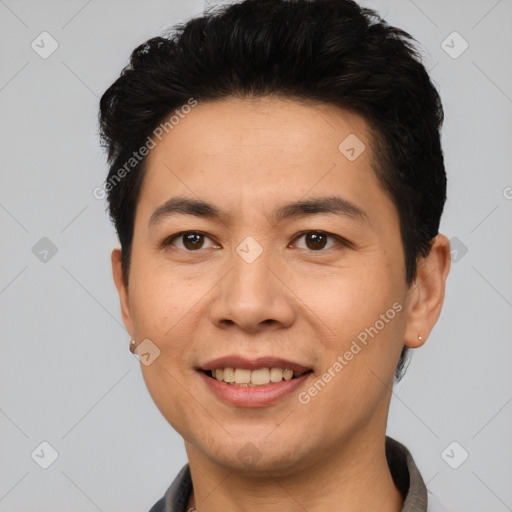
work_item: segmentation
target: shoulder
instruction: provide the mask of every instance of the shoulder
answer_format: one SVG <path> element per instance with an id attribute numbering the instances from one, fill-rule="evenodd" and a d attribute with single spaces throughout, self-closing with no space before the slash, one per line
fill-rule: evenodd
<path id="1" fill-rule="evenodd" d="M 164 497 L 159 500 L 150 510 L 149 512 L 186 512 L 186 508 L 192 489 L 192 483 L 189 466 L 187 463 L 181 470 L 165 493 Z"/>
<path id="2" fill-rule="evenodd" d="M 401 512 L 447 512 L 447 510 L 441 503 L 437 496 L 427 489 L 420 472 L 409 450 L 403 445 L 390 437 L 386 437 L 386 454 L 389 467 L 396 486 L 402 493 L 404 497 L 404 504 Z"/>
<path id="3" fill-rule="evenodd" d="M 153 505 L 149 512 L 165 512 L 165 498 L 161 498 L 158 502 Z"/>
<path id="4" fill-rule="evenodd" d="M 444 506 L 436 495 L 434 494 L 429 490 L 428 491 L 428 507 L 427 512 L 448 512 L 448 509 Z"/>

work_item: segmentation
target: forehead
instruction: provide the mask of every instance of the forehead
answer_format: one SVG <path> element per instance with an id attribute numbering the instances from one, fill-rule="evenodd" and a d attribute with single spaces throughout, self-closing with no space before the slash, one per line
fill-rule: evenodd
<path id="1" fill-rule="evenodd" d="M 370 143 L 370 135 L 367 123 L 361 116 L 327 104 L 298 101 L 288 99 L 264 97 L 255 99 L 230 98 L 212 102 L 200 103 L 195 107 L 165 134 L 162 143 L 149 156 L 150 161 L 166 149 L 193 148 L 193 154 L 175 153 L 176 162 L 181 162 L 185 158 L 188 164 L 210 155 L 235 164 L 242 163 L 236 160 L 249 153 L 258 157 L 258 162 L 267 161 L 270 168 L 272 161 L 280 162 L 284 156 L 289 164 L 300 163 L 311 158 L 318 162 L 320 152 L 338 156 L 339 144 L 350 135 L 356 136 L 360 140 Z M 244 167 L 250 166 L 252 162 L 244 160 Z M 370 150 L 363 157 L 369 160 Z"/>
<path id="2" fill-rule="evenodd" d="M 230 98 L 219 101 L 199 103 L 165 134 L 146 159 L 146 174 L 143 188 L 164 200 L 171 189 L 192 193 L 221 194 L 225 200 L 236 197 L 278 199 L 282 193 L 305 196 L 310 192 L 319 195 L 332 190 L 349 193 L 356 199 L 378 185 L 374 171 L 370 129 L 362 116 L 326 104 L 302 102 L 279 98 L 240 99 Z"/>

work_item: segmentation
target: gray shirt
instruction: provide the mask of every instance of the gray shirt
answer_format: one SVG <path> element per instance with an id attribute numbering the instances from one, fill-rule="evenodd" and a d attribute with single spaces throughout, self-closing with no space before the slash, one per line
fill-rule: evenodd
<path id="1" fill-rule="evenodd" d="M 402 494 L 404 501 L 401 512 L 435 512 L 428 503 L 427 490 L 420 473 L 410 453 L 404 445 L 386 436 L 386 455 L 389 468 L 396 487 Z M 186 508 L 193 488 L 189 466 L 187 463 L 181 470 L 163 497 L 151 508 L 150 512 L 187 512 Z"/>

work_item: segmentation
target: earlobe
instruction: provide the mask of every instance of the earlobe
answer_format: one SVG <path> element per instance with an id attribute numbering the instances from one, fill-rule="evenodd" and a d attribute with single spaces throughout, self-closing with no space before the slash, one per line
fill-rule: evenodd
<path id="1" fill-rule="evenodd" d="M 417 348 L 424 344 L 440 315 L 444 299 L 446 281 L 451 262 L 450 245 L 449 241 L 443 234 L 438 234 L 433 241 L 430 252 L 427 256 L 418 261 L 417 275 L 410 289 L 408 320 L 404 343 L 408 348 Z"/>
<path id="2" fill-rule="evenodd" d="M 122 252 L 121 248 L 117 248 L 112 251 L 111 257 L 113 277 L 116 288 L 118 292 L 123 322 L 130 336 L 133 337 L 133 326 L 129 301 L 128 288 L 126 284 L 122 264 Z"/>

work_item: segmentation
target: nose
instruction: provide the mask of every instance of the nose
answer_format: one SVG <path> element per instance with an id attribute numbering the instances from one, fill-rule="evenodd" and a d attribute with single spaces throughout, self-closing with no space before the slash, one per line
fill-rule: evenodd
<path id="1" fill-rule="evenodd" d="M 238 327 L 246 332 L 253 333 L 278 329 L 288 327 L 295 321 L 296 311 L 293 302 L 293 293 L 287 286 L 284 277 L 273 266 L 264 253 L 255 261 L 249 264 L 235 252 L 231 260 L 232 268 L 218 285 L 210 309 L 211 320 L 218 327 L 224 329 Z"/>

